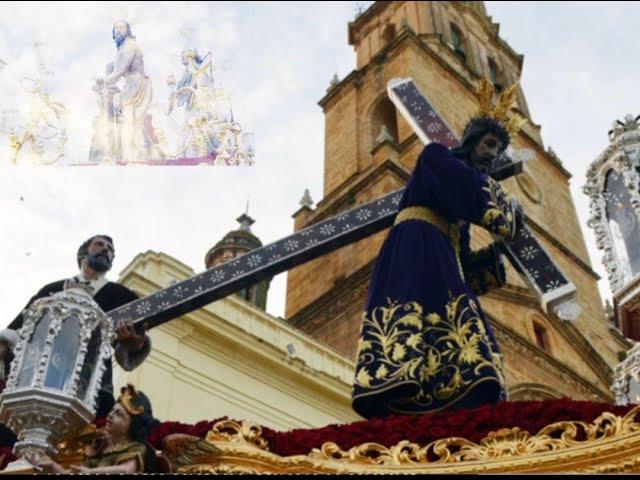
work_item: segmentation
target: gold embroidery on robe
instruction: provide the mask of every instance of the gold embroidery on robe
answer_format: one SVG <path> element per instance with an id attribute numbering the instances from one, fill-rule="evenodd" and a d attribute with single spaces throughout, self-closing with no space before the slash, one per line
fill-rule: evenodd
<path id="1" fill-rule="evenodd" d="M 489 177 L 488 185 L 482 189 L 489 194 L 489 200 L 487 203 L 487 208 L 484 213 L 480 223 L 481 226 L 507 240 L 512 239 L 516 233 L 516 217 L 513 212 L 507 196 L 495 180 Z"/>
<path id="2" fill-rule="evenodd" d="M 439 410 L 462 399 L 477 384 L 492 380 L 504 386 L 504 375 L 501 355 L 496 352 L 486 330 L 477 303 L 466 294 L 455 296 L 450 295 L 443 317 L 435 312 L 423 314 L 423 307 L 417 302 L 411 302 L 401 305 L 387 298 L 387 306 L 374 308 L 371 316 L 364 316 L 363 327 L 367 338 L 360 341 L 358 348 L 358 370 L 355 381 L 359 387 L 381 392 L 403 383 L 419 383 L 432 386 L 430 391 L 423 390 L 415 397 L 395 400 L 391 409 L 402 414 L 402 405 L 411 405 L 429 411 L 435 408 Z M 434 407 L 438 404 L 446 404 L 441 407 Z"/>

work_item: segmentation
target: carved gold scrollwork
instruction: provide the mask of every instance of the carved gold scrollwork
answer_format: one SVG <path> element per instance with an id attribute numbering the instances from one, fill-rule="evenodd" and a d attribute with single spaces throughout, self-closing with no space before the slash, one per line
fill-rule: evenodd
<path id="1" fill-rule="evenodd" d="M 268 442 L 262 438 L 262 430 L 260 426 L 249 422 L 245 422 L 239 423 L 235 421 L 227 420 L 216 423 L 206 436 L 206 440 L 212 443 L 223 441 L 251 445 L 263 450 L 268 450 Z"/>
<path id="2" fill-rule="evenodd" d="M 239 465 L 219 465 L 197 464 L 186 467 L 180 468 L 178 473 L 185 473 L 228 474 L 260 474 L 265 472 L 254 467 L 250 467 Z"/>
<path id="3" fill-rule="evenodd" d="M 606 411 L 591 424 L 574 421 L 557 422 L 544 428 L 535 436 L 517 427 L 492 432 L 478 444 L 462 438 L 449 438 L 434 441 L 424 447 L 405 441 L 389 448 L 373 443 L 357 446 L 345 452 L 333 443 L 326 443 L 319 449 L 314 449 L 308 457 L 318 460 L 326 460 L 375 465 L 396 466 L 415 464 L 425 464 L 457 463 L 477 461 L 490 461 L 560 450 L 596 441 L 640 432 L 640 424 L 634 421 L 634 417 L 640 413 L 640 407 L 636 407 L 623 417 L 618 417 Z M 584 432 L 584 439 L 579 439 L 580 432 Z"/>

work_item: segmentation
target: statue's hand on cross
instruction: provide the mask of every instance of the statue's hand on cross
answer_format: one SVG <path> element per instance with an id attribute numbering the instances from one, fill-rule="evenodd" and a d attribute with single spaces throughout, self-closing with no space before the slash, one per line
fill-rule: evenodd
<path id="1" fill-rule="evenodd" d="M 148 327 L 147 323 L 145 323 L 141 326 L 139 334 L 136 330 L 133 321 L 129 319 L 125 320 L 117 320 L 116 323 L 115 328 L 117 336 L 117 340 L 126 350 L 133 351 L 138 351 L 143 347 L 145 339 L 146 331 Z"/>

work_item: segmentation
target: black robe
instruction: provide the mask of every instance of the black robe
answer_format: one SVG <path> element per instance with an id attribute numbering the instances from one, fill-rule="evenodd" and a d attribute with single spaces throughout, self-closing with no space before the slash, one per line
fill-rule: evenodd
<path id="1" fill-rule="evenodd" d="M 138 295 L 126 287 L 117 283 L 111 282 L 107 282 L 95 295 L 93 298 L 103 311 L 107 312 L 139 298 Z M 105 362 L 106 368 L 104 372 L 101 387 L 98 394 L 98 405 L 96 418 L 100 418 L 106 416 L 115 402 L 113 394 L 112 367 L 112 360 L 108 358 Z M 62 291 L 66 280 L 61 280 L 46 285 L 39 290 L 29 301 L 25 307 L 25 309 L 38 299 L 49 296 L 55 293 Z M 23 317 L 22 312 L 9 324 L 8 329 L 18 330 L 22 327 L 23 321 Z"/>

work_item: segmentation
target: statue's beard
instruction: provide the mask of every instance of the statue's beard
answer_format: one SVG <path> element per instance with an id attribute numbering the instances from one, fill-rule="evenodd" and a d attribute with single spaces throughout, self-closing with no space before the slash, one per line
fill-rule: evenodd
<path id="1" fill-rule="evenodd" d="M 87 264 L 94 270 L 101 273 L 108 271 L 111 267 L 111 261 L 106 253 L 102 252 L 97 254 L 88 254 L 86 258 L 87 260 Z"/>
<path id="2" fill-rule="evenodd" d="M 482 173 L 488 174 L 491 170 L 495 157 L 493 156 L 481 156 L 476 154 L 475 150 L 471 150 L 470 160 L 471 166 Z"/>
<path id="3" fill-rule="evenodd" d="M 114 39 L 117 48 L 121 48 L 120 47 L 124 42 L 126 38 L 127 37 L 118 33 L 115 33 Z"/>

